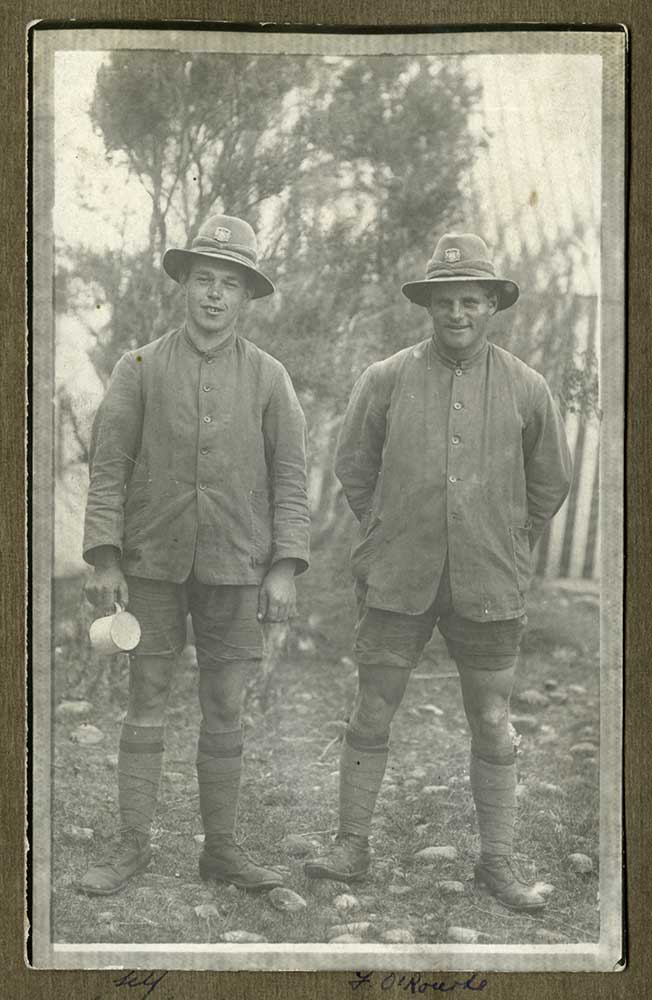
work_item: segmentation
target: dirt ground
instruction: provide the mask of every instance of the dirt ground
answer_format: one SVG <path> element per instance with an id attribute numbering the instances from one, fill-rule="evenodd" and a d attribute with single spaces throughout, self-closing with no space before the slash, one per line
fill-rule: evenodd
<path id="1" fill-rule="evenodd" d="M 285 655 L 273 673 L 265 706 L 259 683 L 253 686 L 246 710 L 245 770 L 238 827 L 241 841 L 259 858 L 284 869 L 287 884 L 306 902 L 296 913 L 278 910 L 267 897 L 200 881 L 197 868 L 201 831 L 194 761 L 198 724 L 195 668 L 190 647 L 180 664 L 168 715 L 164 771 L 153 837 L 154 859 L 149 869 L 116 896 L 89 898 L 75 890 L 75 881 L 115 834 L 117 741 L 126 702 L 127 664 L 123 657 L 99 661 L 87 647 L 87 612 L 80 613 L 80 580 L 59 583 L 55 592 L 53 788 L 53 939 L 58 942 L 217 942 L 236 932 L 271 942 L 325 942 L 347 932 L 364 941 L 387 941 L 397 930 L 406 941 L 437 943 L 458 939 L 454 928 L 466 928 L 485 944 L 594 942 L 599 936 L 598 891 L 599 644 L 598 597 L 591 587 L 538 586 L 530 598 L 529 620 L 512 707 L 514 727 L 520 732 L 517 855 L 525 874 L 552 887 L 547 910 L 539 917 L 513 914 L 473 887 L 472 872 L 479 845 L 468 780 L 469 739 L 455 667 L 436 636 L 414 674 L 392 730 L 392 752 L 373 827 L 374 866 L 368 880 L 351 886 L 306 880 L 302 871 L 303 855 L 326 843 L 336 827 L 339 740 L 355 689 L 355 668 L 347 653 L 351 632 L 351 606 L 340 623 L 300 618 Z M 452 846 L 454 858 L 432 861 L 416 855 L 425 846 Z M 587 856 L 591 870 L 581 874 L 570 857 L 578 853 Z M 81 731 L 92 739 L 79 743 Z"/>

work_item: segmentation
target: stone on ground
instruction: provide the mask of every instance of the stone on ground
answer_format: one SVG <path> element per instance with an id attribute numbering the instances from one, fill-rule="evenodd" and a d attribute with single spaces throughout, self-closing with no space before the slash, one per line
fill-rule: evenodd
<path id="1" fill-rule="evenodd" d="M 381 936 L 382 941 L 392 944 L 410 944 L 415 943 L 415 937 L 410 929 L 398 927 L 389 929 L 383 932 Z"/>
<path id="2" fill-rule="evenodd" d="M 304 835 L 298 834 L 287 834 L 280 842 L 280 846 L 286 854 L 295 857 L 304 857 L 313 853 L 320 846 L 318 842 L 310 839 Z"/>
<path id="3" fill-rule="evenodd" d="M 440 795 L 445 793 L 449 791 L 449 787 L 446 785 L 425 785 L 421 790 L 421 794 L 426 795 Z"/>
<path id="4" fill-rule="evenodd" d="M 443 846 L 429 846 L 417 851 L 415 857 L 426 861 L 437 860 L 456 860 L 458 855 L 457 849 L 451 845 Z"/>
<path id="5" fill-rule="evenodd" d="M 581 696 L 587 694 L 587 690 L 585 686 L 577 684 L 571 684 L 567 687 L 569 692 L 575 695 Z"/>
<path id="6" fill-rule="evenodd" d="M 561 690 L 555 690 L 549 692 L 549 699 L 551 703 L 558 705 L 565 704 L 568 699 L 568 695 L 565 691 Z"/>
<path id="7" fill-rule="evenodd" d="M 305 899 L 297 893 L 290 889 L 285 887 L 275 887 L 269 894 L 268 899 L 276 909 L 286 912 L 298 912 L 306 908 L 307 904 Z"/>
<path id="8" fill-rule="evenodd" d="M 83 723 L 74 730 L 70 735 L 70 739 L 82 746 L 89 746 L 96 745 L 104 740 L 104 733 L 97 727 L 91 724 Z"/>
<path id="9" fill-rule="evenodd" d="M 547 678 L 544 682 L 544 688 L 549 692 L 557 689 L 558 685 L 558 681 L 553 678 Z"/>
<path id="10" fill-rule="evenodd" d="M 69 836 L 71 840 L 82 843 L 85 842 L 90 842 L 94 836 L 94 832 L 93 828 L 79 827 L 75 825 L 71 825 L 69 829 Z"/>
<path id="11" fill-rule="evenodd" d="M 408 894 L 412 891 L 412 887 L 408 885 L 390 885 L 388 889 L 389 893 L 395 896 L 403 896 Z"/>
<path id="12" fill-rule="evenodd" d="M 549 698 L 544 694 L 532 688 L 533 689 L 527 689 L 514 695 L 514 699 L 517 703 L 531 707 L 538 708 L 543 708 L 549 706 Z"/>
<path id="13" fill-rule="evenodd" d="M 359 900 L 354 895 L 348 894 L 340 894 L 334 898 L 333 903 L 337 910 L 342 911 L 348 911 L 359 907 Z"/>
<path id="14" fill-rule="evenodd" d="M 551 895 L 555 892 L 555 888 L 552 884 L 541 881 L 538 881 L 533 884 L 533 888 L 542 896 L 546 898 Z"/>
<path id="15" fill-rule="evenodd" d="M 511 722 L 519 734 L 520 733 L 525 734 L 535 732 L 539 726 L 539 722 L 535 716 L 529 714 L 517 715 L 511 715 Z"/>
<path id="16" fill-rule="evenodd" d="M 362 936 L 369 933 L 372 928 L 371 921 L 354 921 L 346 924 L 337 924 L 330 927 L 327 934 L 329 940 L 342 935 L 353 935 Z"/>
<path id="17" fill-rule="evenodd" d="M 565 794 L 563 789 L 558 785 L 548 782 L 539 782 L 537 785 L 537 789 L 547 792 L 553 795 L 559 796 L 563 796 Z"/>
<path id="18" fill-rule="evenodd" d="M 61 701 L 54 711 L 55 718 L 59 721 L 70 721 L 88 716 L 93 711 L 93 707 L 90 702 L 82 700 L 74 701 Z"/>
<path id="19" fill-rule="evenodd" d="M 437 706 L 431 703 L 430 703 L 419 706 L 419 709 L 422 713 L 431 714 L 437 717 L 443 716 L 444 714 L 443 710 Z"/>
<path id="20" fill-rule="evenodd" d="M 572 746 L 569 751 L 573 756 L 588 756 L 597 753 L 598 749 L 594 743 L 587 741 L 583 741 Z"/>
<path id="21" fill-rule="evenodd" d="M 203 834 L 196 834 L 193 838 L 194 842 L 198 844 L 199 845 L 203 845 L 205 841 L 205 835 Z"/>
<path id="22" fill-rule="evenodd" d="M 201 919 L 207 920 L 213 917 L 219 917 L 219 911 L 217 906 L 212 903 L 203 903 L 194 907 L 195 914 Z"/>
<path id="23" fill-rule="evenodd" d="M 259 934 L 245 930 L 234 930 L 224 933 L 222 936 L 222 940 L 229 943 L 266 943 L 267 939 L 263 936 Z"/>
<path id="24" fill-rule="evenodd" d="M 537 928 L 535 931 L 535 935 L 538 940 L 544 943 L 550 943 L 550 944 L 563 942 L 567 941 L 565 935 L 558 931 L 553 931 L 546 928 Z"/>
<path id="25" fill-rule="evenodd" d="M 479 933 L 477 929 L 460 926 L 449 926 L 446 931 L 446 933 L 448 940 L 459 943 L 476 943 L 479 939 Z"/>
<path id="26" fill-rule="evenodd" d="M 582 874 L 587 874 L 593 871 L 593 861 L 588 855 L 581 853 L 574 853 L 568 856 L 569 865 L 574 872 Z"/>
<path id="27" fill-rule="evenodd" d="M 441 880 L 437 882 L 435 887 L 445 894 L 463 894 L 466 888 L 462 882 L 453 880 Z"/>

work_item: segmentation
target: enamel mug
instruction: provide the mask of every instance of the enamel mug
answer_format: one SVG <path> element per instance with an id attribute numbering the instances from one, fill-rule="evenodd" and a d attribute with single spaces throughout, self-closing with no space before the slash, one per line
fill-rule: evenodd
<path id="1" fill-rule="evenodd" d="M 116 610 L 114 614 L 97 619 L 90 625 L 89 636 L 93 648 L 99 655 L 108 656 L 134 649 L 141 640 L 141 628 L 136 618 L 116 604 Z"/>

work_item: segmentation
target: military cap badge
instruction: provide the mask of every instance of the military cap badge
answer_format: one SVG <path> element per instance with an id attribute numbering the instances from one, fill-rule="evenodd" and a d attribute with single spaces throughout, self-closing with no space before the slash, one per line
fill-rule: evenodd
<path id="1" fill-rule="evenodd" d="M 230 229 L 223 227 L 218 227 L 215 231 L 214 235 L 216 240 L 223 243 L 228 242 L 231 238 L 232 234 Z"/>
<path id="2" fill-rule="evenodd" d="M 459 248 L 453 247 L 445 250 L 444 255 L 445 260 L 449 263 L 453 263 L 458 262 L 461 258 L 461 252 Z"/>

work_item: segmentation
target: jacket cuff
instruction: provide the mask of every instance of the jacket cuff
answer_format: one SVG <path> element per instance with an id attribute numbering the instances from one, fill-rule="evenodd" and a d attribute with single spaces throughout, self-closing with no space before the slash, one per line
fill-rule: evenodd
<path id="1" fill-rule="evenodd" d="M 274 545 L 270 568 L 281 560 L 288 559 L 293 559 L 295 562 L 295 576 L 301 575 L 309 568 L 309 554 L 307 548 L 302 548 L 292 544 L 281 545 Z"/>
<path id="2" fill-rule="evenodd" d="M 94 551 L 101 547 L 112 547 L 118 550 L 120 560 L 123 554 L 122 539 L 106 535 L 108 536 L 84 537 L 82 554 L 84 561 L 93 567 L 95 564 L 93 556 Z"/>

